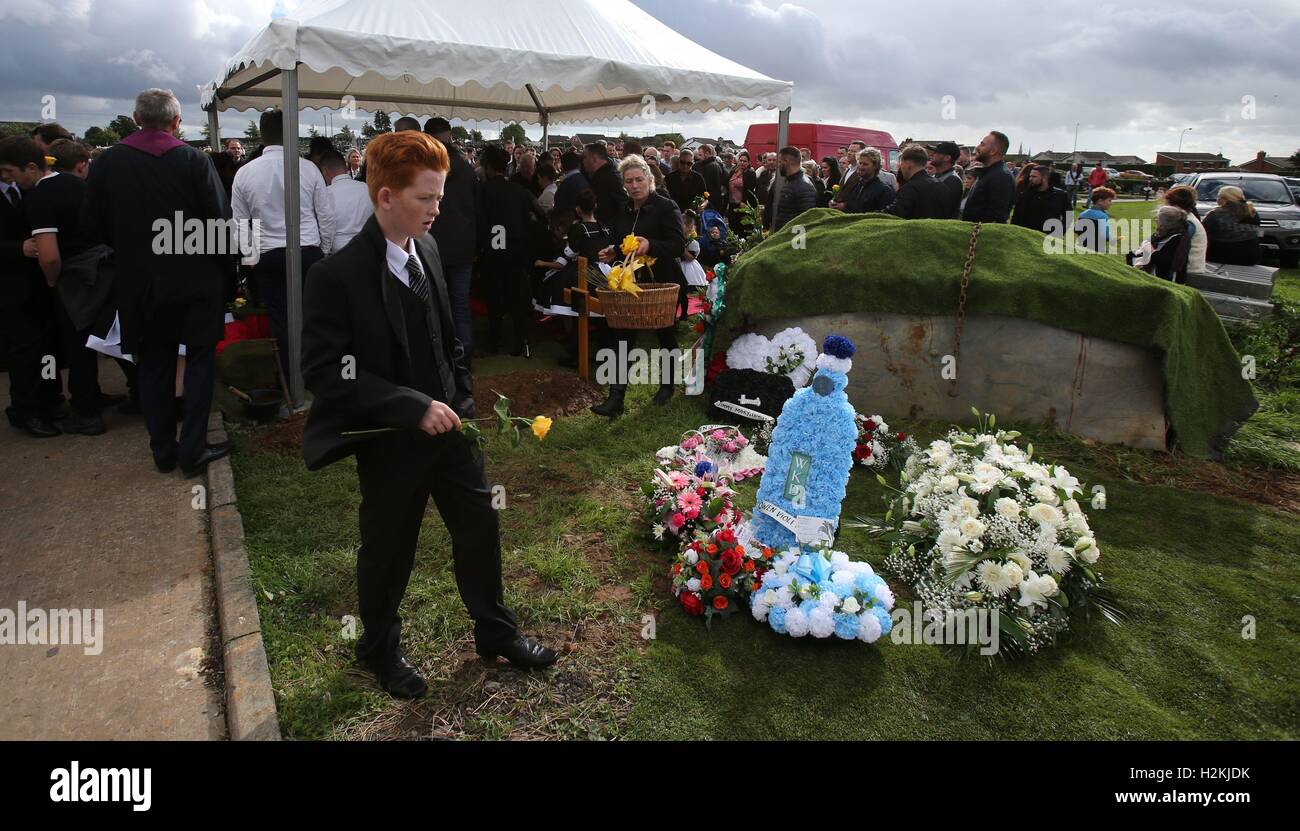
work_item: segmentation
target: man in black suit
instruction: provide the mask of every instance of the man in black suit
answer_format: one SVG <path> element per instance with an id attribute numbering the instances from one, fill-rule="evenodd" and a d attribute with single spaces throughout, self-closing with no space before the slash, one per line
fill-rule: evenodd
<path id="1" fill-rule="evenodd" d="M 950 194 L 947 188 L 926 172 L 929 155 L 924 146 L 913 144 L 905 148 L 900 155 L 898 165 L 898 176 L 903 182 L 894 201 L 881 212 L 908 219 L 952 219 Z"/>
<path id="2" fill-rule="evenodd" d="M 82 210 L 82 228 L 88 245 L 103 244 L 113 248 L 118 263 L 113 289 L 120 325 L 122 352 L 137 356 L 140 404 L 150 436 L 150 445 L 157 470 L 167 474 L 179 464 L 186 477 L 200 474 L 210 462 L 230 453 L 229 442 L 210 446 L 206 441 L 215 372 L 215 347 L 224 335 L 225 288 L 233 277 L 238 254 L 227 244 L 193 253 L 188 245 L 175 246 L 177 215 L 186 226 L 197 221 L 202 227 L 227 228 L 232 213 L 223 185 L 209 157 L 174 137 L 181 121 L 180 104 L 170 90 L 148 88 L 137 96 L 133 117 L 141 128 L 110 148 L 91 164 Z M 178 347 L 186 346 L 182 425 L 177 440 L 174 390 Z"/>
<path id="3" fill-rule="evenodd" d="M 480 459 L 460 428 L 462 417 L 473 417 L 472 384 L 455 331 L 437 245 L 428 232 L 437 216 L 449 165 L 446 148 L 424 132 L 408 131 L 377 136 L 367 148 L 367 183 L 376 212 L 350 244 L 312 267 L 305 284 L 302 370 L 314 401 L 304 433 L 304 458 L 312 471 L 348 455 L 355 455 L 362 502 L 359 511 L 361 540 L 357 568 L 359 610 L 365 631 L 357 646 L 357 657 L 375 671 L 382 687 L 395 697 L 418 698 L 428 687 L 402 651 L 399 606 L 408 582 L 426 504 L 431 495 L 450 534 L 457 587 L 474 624 L 477 653 L 489 660 L 501 655 L 520 668 L 548 667 L 557 654 L 519 633 L 517 619 L 504 603 L 498 521 Z"/>
<path id="4" fill-rule="evenodd" d="M 596 193 L 597 199 L 596 218 L 603 226 L 612 228 L 617 222 L 628 200 L 621 180 L 614 165 L 610 163 L 607 146 L 598 142 L 593 142 L 585 146 L 583 161 L 583 171 L 592 190 Z"/>
<path id="5" fill-rule="evenodd" d="M 54 411 L 61 403 L 61 383 L 58 377 L 42 379 L 43 358 L 53 354 L 57 329 L 57 299 L 44 278 L 35 258 L 36 249 L 24 207 L 26 195 L 45 174 L 44 150 L 32 138 L 16 136 L 0 141 L 0 318 L 10 386 L 10 405 L 5 412 L 11 424 L 37 438 L 55 437 L 62 433 L 53 420 Z"/>
<path id="6" fill-rule="evenodd" d="M 480 183 L 471 164 L 453 143 L 450 123 L 442 117 L 432 117 L 425 122 L 424 131 L 444 145 L 450 155 L 450 166 L 445 185 L 445 192 L 440 208 L 440 220 L 431 231 L 437 243 L 452 305 L 451 310 L 458 338 L 463 346 L 466 365 L 472 367 L 472 322 L 470 303 L 472 271 L 477 250 L 476 235 Z"/>

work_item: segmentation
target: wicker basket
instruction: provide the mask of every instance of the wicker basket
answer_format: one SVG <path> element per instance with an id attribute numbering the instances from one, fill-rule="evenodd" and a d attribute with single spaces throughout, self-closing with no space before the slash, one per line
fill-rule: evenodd
<path id="1" fill-rule="evenodd" d="M 671 283 L 645 283 L 639 285 L 641 292 L 635 295 L 627 292 L 601 289 L 596 292 L 609 328 L 639 330 L 653 330 L 673 326 L 676 320 L 679 294 L 679 285 Z"/>

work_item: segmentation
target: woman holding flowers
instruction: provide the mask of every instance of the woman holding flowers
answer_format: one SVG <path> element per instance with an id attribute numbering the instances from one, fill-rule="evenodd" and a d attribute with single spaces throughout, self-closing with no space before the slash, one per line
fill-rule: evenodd
<path id="1" fill-rule="evenodd" d="M 680 211 L 674 201 L 656 190 L 648 163 L 640 155 L 629 155 L 621 161 L 618 168 L 629 201 L 616 220 L 612 236 L 621 243 L 604 249 L 598 254 L 601 262 L 610 263 L 636 256 L 651 258 L 639 271 L 636 276 L 642 282 L 673 283 L 679 285 L 679 315 L 685 306 L 685 282 L 679 263 L 687 244 Z M 610 384 L 608 400 L 591 408 L 597 414 L 613 418 L 623 413 L 626 383 Z M 610 329 L 611 347 L 616 355 L 626 357 L 635 343 L 636 331 Z M 670 377 L 664 380 L 654 398 L 655 404 L 664 405 L 671 399 L 678 369 L 676 361 L 670 361 Z M 664 349 L 676 349 L 675 325 L 654 330 L 659 346 Z M 629 366 L 619 366 L 615 374 L 615 379 L 627 379 Z"/>

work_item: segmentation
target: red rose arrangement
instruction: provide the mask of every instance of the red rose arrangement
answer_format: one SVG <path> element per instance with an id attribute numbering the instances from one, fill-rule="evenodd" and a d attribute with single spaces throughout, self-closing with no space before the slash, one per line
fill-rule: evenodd
<path id="1" fill-rule="evenodd" d="M 756 545 L 748 548 L 738 542 L 734 528 L 721 527 L 707 533 L 697 533 L 678 555 L 671 569 L 673 592 L 687 613 L 694 616 L 704 616 L 707 626 L 716 615 L 725 618 L 739 609 L 748 609 L 750 593 L 758 590 L 774 556 L 772 549 Z"/>

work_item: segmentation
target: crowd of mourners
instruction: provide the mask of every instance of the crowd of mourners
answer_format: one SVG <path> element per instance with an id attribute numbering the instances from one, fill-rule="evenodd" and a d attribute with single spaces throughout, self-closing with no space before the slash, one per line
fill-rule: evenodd
<path id="1" fill-rule="evenodd" d="M 105 432 L 101 410 L 114 405 L 145 416 L 158 469 L 194 472 L 230 449 L 205 444 L 215 345 L 222 338 L 225 307 L 241 291 L 267 312 L 284 374 L 289 375 L 283 114 L 273 109 L 260 114 L 260 145 L 247 155 L 242 141 L 230 138 L 220 150 L 177 153 L 180 106 L 169 90 L 142 91 L 133 114 L 140 129 L 112 147 L 92 149 L 55 123 L 0 141 L 0 324 L 11 381 L 10 423 L 36 437 Z M 705 284 L 705 271 L 735 255 L 738 238 L 782 228 L 809 208 L 1014 225 L 1058 236 L 1071 229 L 1096 251 L 1112 246 L 1109 211 L 1116 197 L 1100 167 L 1085 176 L 1079 164 L 1064 172 L 1038 163 L 1008 164 L 1009 137 L 992 130 L 972 150 L 950 141 L 902 146 L 891 167 L 878 149 L 858 140 L 819 160 L 807 149 L 789 146 L 761 154 L 704 144 L 696 150 L 629 139 L 537 148 L 505 140 L 473 146 L 454 140 L 448 120 L 402 117 L 393 129 L 423 131 L 445 145 L 451 159 L 437 220 L 433 226 L 455 327 L 468 362 L 475 351 L 470 286 L 486 306 L 488 325 L 477 354 L 528 355 L 538 312 L 563 315 L 564 289 L 584 284 L 579 257 L 595 269 L 615 261 L 620 241 L 630 235 L 656 260 L 644 279 L 680 285 L 679 314 L 686 314 L 686 287 Z M 1258 262 L 1258 215 L 1238 188 L 1222 188 L 1216 209 L 1200 217 L 1193 188 L 1177 185 L 1162 195 L 1154 233 L 1128 261 L 1159 276 L 1178 281 L 1207 262 Z M 296 219 L 303 272 L 349 244 L 373 213 L 363 150 L 316 137 L 299 163 L 300 215 Z M 254 256 L 212 256 L 210 251 L 159 258 L 147 219 L 175 212 L 187 219 L 225 219 L 256 228 Z M 118 356 L 130 396 L 102 394 L 93 342 Z M 623 411 L 620 389 L 596 410 L 611 416 Z M 68 373 L 68 402 L 59 376 L 44 365 L 51 354 Z M 667 402 L 676 379 L 667 379 L 655 401 Z M 674 345 L 670 326 L 656 334 L 662 345 Z M 612 341 L 629 341 L 633 333 L 610 332 Z M 576 364 L 573 339 L 563 362 Z M 162 166 L 144 164 L 145 158 L 169 160 Z M 1080 194 L 1087 208 L 1073 216 Z"/>

